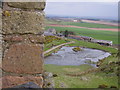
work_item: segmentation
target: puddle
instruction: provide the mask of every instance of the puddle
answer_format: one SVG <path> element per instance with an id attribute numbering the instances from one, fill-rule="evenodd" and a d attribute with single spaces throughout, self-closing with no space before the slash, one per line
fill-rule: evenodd
<path id="1" fill-rule="evenodd" d="M 82 51 L 76 52 L 75 53 L 72 49 L 75 47 L 64 47 L 66 46 L 62 47 L 57 53 L 52 53 L 52 55 L 45 58 L 45 59 L 44 63 L 47 64 L 63 65 L 75 65 L 88 64 L 94 66 L 96 66 L 96 64 L 87 63 L 90 61 L 90 62 L 94 62 L 94 63 L 98 61 L 98 60 L 105 59 L 103 58 L 110 56 L 108 55 L 112 55 L 110 53 L 106 52 L 105 52 L 101 50 L 86 48 L 82 48 Z"/>

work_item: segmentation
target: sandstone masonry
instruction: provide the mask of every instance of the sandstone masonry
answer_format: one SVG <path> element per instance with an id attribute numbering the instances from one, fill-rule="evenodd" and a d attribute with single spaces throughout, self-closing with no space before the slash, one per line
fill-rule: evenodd
<path id="1" fill-rule="evenodd" d="M 8 88 L 13 87 L 17 85 L 23 84 L 29 82 L 33 82 L 41 87 L 43 86 L 43 80 L 42 76 L 43 70 L 43 46 L 44 38 L 43 34 L 44 26 L 44 13 L 43 11 L 45 7 L 45 2 L 5 2 L 7 3 L 3 3 L 2 18 L 2 32 L 1 32 L 3 37 L 2 50 L 2 66 L 1 68 L 3 73 L 2 74 L 2 80 L 3 84 L 2 87 L 4 88 Z"/>

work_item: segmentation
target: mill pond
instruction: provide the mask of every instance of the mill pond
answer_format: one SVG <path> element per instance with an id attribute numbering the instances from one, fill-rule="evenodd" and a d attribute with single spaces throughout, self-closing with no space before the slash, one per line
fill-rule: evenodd
<path id="1" fill-rule="evenodd" d="M 88 64 L 93 66 L 96 67 L 96 62 L 107 57 L 111 55 L 110 53 L 106 52 L 105 52 L 101 50 L 86 48 L 81 48 L 82 50 L 77 52 L 73 51 L 73 48 L 75 47 L 68 47 L 64 46 L 56 53 L 52 53 L 51 56 L 46 57 L 44 61 L 45 64 L 49 64 L 60 65 L 75 65 L 75 66 L 77 65 Z"/>

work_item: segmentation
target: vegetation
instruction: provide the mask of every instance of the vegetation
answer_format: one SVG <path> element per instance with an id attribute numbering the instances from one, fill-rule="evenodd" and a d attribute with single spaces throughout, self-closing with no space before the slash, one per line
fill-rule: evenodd
<path id="1" fill-rule="evenodd" d="M 68 33 L 69 34 L 67 29 L 66 31 L 65 29 L 64 36 L 67 37 L 68 37 Z"/>
<path id="2" fill-rule="evenodd" d="M 104 31 L 96 30 L 82 29 L 84 28 L 80 29 L 82 28 L 78 28 L 64 27 L 54 27 L 56 30 L 60 32 L 61 31 L 65 31 L 66 30 L 70 31 L 75 32 L 76 35 L 80 35 L 87 36 L 97 39 L 104 40 L 108 40 L 113 41 L 113 44 L 118 44 L 119 43 L 118 40 L 118 32 L 110 31 Z M 48 26 L 47 25 L 46 30 L 49 28 L 54 28 L 52 26 Z"/>
<path id="3" fill-rule="evenodd" d="M 101 71 L 102 72 L 97 72 L 89 73 L 84 75 L 78 76 L 71 76 L 67 74 L 76 74 L 78 73 L 88 71 L 86 70 L 94 68 L 89 65 L 84 64 L 86 65 L 74 66 L 65 66 L 49 65 L 45 65 L 45 69 L 49 72 L 52 72 L 53 74 L 57 74 L 58 76 L 54 78 L 55 82 L 55 88 L 98 88 L 100 84 L 101 85 L 104 84 L 108 86 L 109 89 L 112 86 L 118 87 L 118 78 L 117 76 L 113 74 L 112 76 L 112 74 L 110 75 L 105 73 Z"/>
<path id="4" fill-rule="evenodd" d="M 62 21 L 60 22 L 52 20 L 46 20 L 46 23 L 49 24 L 56 24 L 67 25 L 71 25 L 84 27 L 93 28 L 119 28 L 117 26 L 113 26 L 101 24 L 92 23 L 78 22 L 66 22 Z"/>
<path id="5" fill-rule="evenodd" d="M 44 47 L 44 51 L 46 51 L 55 46 L 65 43 L 71 41 L 66 39 L 65 39 L 54 36 L 45 36 Z M 46 57 L 50 55 L 52 54 L 50 53 L 54 53 L 58 51 L 60 49 L 58 48 L 54 50 L 53 50 L 50 52 L 44 55 L 44 57 Z"/>
<path id="6" fill-rule="evenodd" d="M 80 47 L 76 47 L 72 49 L 72 50 L 76 52 L 81 51 Z"/>
<path id="7" fill-rule="evenodd" d="M 93 28 L 119 28 L 117 26 L 113 26 L 101 24 L 92 23 L 88 23 L 82 22 L 84 23 L 76 22 L 62 22 L 63 25 L 71 25 L 84 27 Z"/>
<path id="8" fill-rule="evenodd" d="M 64 39 L 54 36 L 45 36 L 44 47 L 44 51 L 45 51 L 53 47 L 61 44 L 64 43 L 68 42 L 68 40 Z"/>
<path id="9" fill-rule="evenodd" d="M 68 37 L 68 35 L 74 35 L 76 34 L 72 31 L 64 30 L 66 31 L 60 31 L 60 33 L 61 33 L 66 37 Z"/>
<path id="10" fill-rule="evenodd" d="M 85 64 L 78 66 L 66 66 L 50 65 L 44 65 L 45 69 L 45 71 L 50 72 L 51 72 L 57 76 L 55 78 L 54 76 L 55 84 L 55 88 L 119 88 L 120 86 L 119 84 L 118 86 L 118 81 L 119 71 L 120 61 L 118 61 L 118 57 L 120 53 L 118 53 L 118 50 L 114 48 L 100 45 L 98 44 L 84 41 L 80 41 L 73 39 L 66 39 L 68 40 L 63 39 L 59 39 L 59 40 L 54 39 L 47 43 L 45 43 L 45 50 L 49 49 L 49 47 L 53 47 L 51 45 L 53 44 L 58 45 L 65 42 L 71 41 L 75 41 L 76 42 L 65 46 L 72 46 L 83 47 L 97 49 L 103 50 L 111 53 L 112 55 L 102 60 L 98 60 L 100 61 L 96 63 L 99 68 L 97 69 L 92 66 Z M 117 32 L 107 31 L 100 31 L 85 29 L 69 28 L 57 27 L 53 27 L 58 31 L 63 31 L 67 30 L 71 31 L 76 33 L 74 34 L 88 36 L 92 37 L 96 39 L 110 40 L 113 41 L 114 44 L 118 44 L 118 34 Z M 90 69 L 92 72 L 87 73 Z M 83 75 L 79 73 L 83 73 L 84 71 L 84 75 Z M 52 28 L 50 27 L 46 27 L 46 29 L 48 28 Z M 96 69 L 98 71 L 93 71 Z M 92 62 L 87 62 L 90 63 L 94 63 Z M 55 51 L 50 52 L 51 53 Z M 76 24 L 75 22 L 74 24 Z M 87 26 L 89 26 L 88 24 Z M 97 25 L 96 27 L 98 27 Z M 112 28 L 111 26 L 110 28 Z M 92 25 L 91 26 L 92 28 Z M 78 51 L 78 48 L 77 49 Z"/>
<path id="11" fill-rule="evenodd" d="M 80 41 L 73 39 L 69 39 L 70 41 L 74 41 L 76 42 L 68 45 L 71 46 L 77 46 L 89 48 L 97 49 L 101 50 L 112 53 L 113 54 L 117 53 L 119 51 L 116 49 L 111 47 L 99 45 L 100 44 L 88 42 L 84 41 Z"/>
<path id="12" fill-rule="evenodd" d="M 44 57 L 50 56 L 52 53 L 56 53 L 60 48 L 56 48 L 58 49 L 53 50 L 50 52 L 45 54 Z"/>
<path id="13" fill-rule="evenodd" d="M 72 39 L 67 40 L 70 41 L 76 41 L 75 43 L 67 45 L 68 46 L 76 46 L 92 48 L 101 49 L 112 53 L 112 56 L 109 57 L 99 61 L 98 64 L 99 64 L 99 68 L 101 68 L 102 69 L 98 72 L 94 72 L 88 73 L 84 75 L 79 75 L 79 73 L 83 72 L 87 72 L 89 70 L 95 68 L 91 66 L 86 64 L 78 66 L 65 66 L 49 65 L 45 65 L 45 70 L 48 72 L 52 72 L 52 73 L 57 75 L 57 77 L 54 77 L 55 83 L 55 88 L 114 88 L 118 87 L 118 80 L 116 64 L 117 65 L 116 63 L 114 64 L 110 64 L 110 63 L 117 62 L 118 64 L 117 53 L 118 52 L 115 48 L 104 46 L 103 46 L 93 43 L 81 41 L 79 41 Z"/>
<path id="14" fill-rule="evenodd" d="M 44 43 L 47 44 L 57 40 L 57 41 L 61 40 L 61 38 L 53 36 L 45 36 L 45 39 Z"/>

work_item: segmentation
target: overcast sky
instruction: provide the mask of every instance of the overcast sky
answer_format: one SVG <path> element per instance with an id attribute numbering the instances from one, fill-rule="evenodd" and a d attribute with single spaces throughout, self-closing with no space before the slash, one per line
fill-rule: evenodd
<path id="1" fill-rule="evenodd" d="M 105 1 L 107 2 L 47 2 L 46 8 L 45 11 L 46 15 L 52 15 L 67 16 L 73 16 L 86 17 L 97 18 L 110 19 L 117 20 L 118 18 L 118 4 L 117 0 L 108 0 L 112 2 Z"/>

